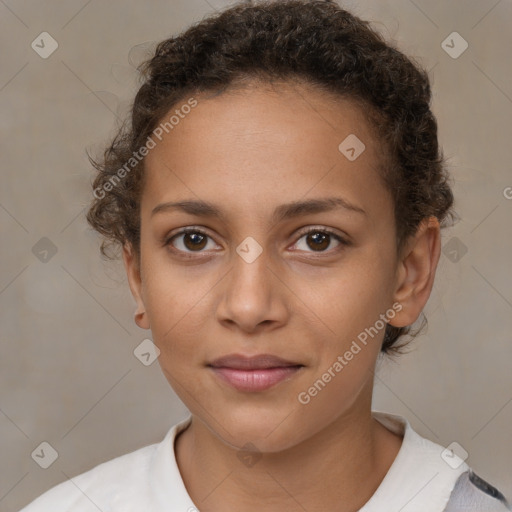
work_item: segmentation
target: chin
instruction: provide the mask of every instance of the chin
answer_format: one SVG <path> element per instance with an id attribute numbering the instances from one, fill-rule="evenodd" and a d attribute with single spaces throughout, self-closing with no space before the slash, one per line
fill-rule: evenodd
<path id="1" fill-rule="evenodd" d="M 297 425 L 303 423 L 294 418 L 294 413 L 290 414 L 292 407 L 288 409 L 277 407 L 267 410 L 259 405 L 254 407 L 242 407 L 237 410 L 223 411 L 221 422 L 206 422 L 211 431 L 225 443 L 235 449 L 242 450 L 249 443 L 257 447 L 258 451 L 271 453 L 285 450 L 300 442 L 300 430 Z"/>

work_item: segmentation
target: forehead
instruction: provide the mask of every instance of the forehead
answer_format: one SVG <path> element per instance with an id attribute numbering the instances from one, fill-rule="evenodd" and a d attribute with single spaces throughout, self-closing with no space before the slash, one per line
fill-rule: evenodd
<path id="1" fill-rule="evenodd" d="M 192 198 L 214 203 L 222 203 L 227 211 L 251 213 L 260 216 L 270 213 L 269 207 L 306 197 L 331 196 L 338 191 L 348 202 L 361 206 L 365 203 L 371 210 L 389 206 L 389 198 L 379 171 L 383 161 L 383 150 L 360 106 L 352 100 L 334 97 L 312 87 L 285 83 L 272 86 L 262 85 L 239 88 L 215 95 L 205 93 L 193 95 L 198 105 L 181 113 L 179 122 L 165 133 L 146 157 L 145 166 L 146 177 L 142 205 L 143 214 L 162 202 Z M 187 103 L 186 98 L 173 107 L 168 117 L 180 110 L 180 105 Z"/>

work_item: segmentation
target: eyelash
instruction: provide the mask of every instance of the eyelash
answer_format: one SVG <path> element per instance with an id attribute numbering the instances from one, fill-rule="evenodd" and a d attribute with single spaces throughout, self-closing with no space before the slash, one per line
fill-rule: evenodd
<path id="1" fill-rule="evenodd" d="M 172 241 L 180 236 L 190 233 L 197 233 L 211 239 L 210 235 L 200 228 L 191 226 L 183 229 L 177 233 L 164 239 L 163 245 L 166 247 L 170 247 L 173 252 L 177 252 L 185 256 L 183 257 L 191 258 L 195 257 L 194 253 L 200 254 L 204 251 L 183 251 L 172 246 Z M 332 230 L 328 228 L 313 227 L 298 233 L 297 241 L 294 245 L 305 236 L 314 233 L 322 233 L 331 236 L 341 244 L 337 247 L 343 246 L 347 247 L 351 245 L 349 241 L 348 241 Z M 336 248 L 325 251 L 307 251 L 320 257 L 324 254 L 329 254 L 336 250 Z"/>

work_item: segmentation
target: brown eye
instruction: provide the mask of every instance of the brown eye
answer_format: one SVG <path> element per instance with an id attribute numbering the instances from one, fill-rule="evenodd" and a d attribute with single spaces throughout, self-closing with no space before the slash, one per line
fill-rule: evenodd
<path id="1" fill-rule="evenodd" d="M 180 251 L 185 253 L 198 252 L 202 252 L 208 245 L 208 243 L 211 239 L 207 234 L 195 228 L 189 228 L 178 233 L 168 239 L 164 245 L 171 246 L 179 252 Z"/>
<path id="2" fill-rule="evenodd" d="M 322 232 L 312 232 L 306 236 L 306 242 L 310 248 L 316 251 L 318 250 L 322 251 L 328 248 L 330 244 L 330 235 Z"/>
<path id="3" fill-rule="evenodd" d="M 192 250 L 199 250 L 203 249 L 206 245 L 207 237 L 199 233 L 186 233 L 182 236 L 184 236 L 183 241 L 186 248 Z"/>
<path id="4" fill-rule="evenodd" d="M 295 245 L 297 249 L 307 252 L 315 252 L 319 253 L 326 252 L 330 252 L 326 249 L 336 249 L 338 246 L 349 245 L 341 236 L 327 229 L 311 229 L 308 231 L 304 232 Z M 334 248 L 330 247 L 334 239 L 335 244 Z M 304 242 L 300 241 L 304 240 Z"/>

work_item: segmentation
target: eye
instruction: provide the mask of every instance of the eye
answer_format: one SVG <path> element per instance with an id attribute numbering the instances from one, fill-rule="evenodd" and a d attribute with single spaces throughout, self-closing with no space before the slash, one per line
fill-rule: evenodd
<path id="1" fill-rule="evenodd" d="M 212 247 L 208 247 L 208 240 L 211 239 L 209 235 L 200 229 L 195 227 L 190 227 L 184 229 L 165 240 L 164 245 L 167 246 L 171 245 L 174 248 L 179 251 L 187 253 L 196 252 L 202 252 L 203 249 L 212 249 Z"/>
<path id="2" fill-rule="evenodd" d="M 204 250 L 211 250 L 215 249 L 216 245 L 208 234 L 200 228 L 194 227 L 188 227 L 169 237 L 164 240 L 164 246 L 171 246 L 175 251 L 187 254 L 204 252 Z M 333 231 L 326 228 L 311 228 L 298 234 L 301 236 L 295 244 L 294 248 L 303 251 L 308 252 L 325 253 L 330 247 L 333 251 L 337 247 L 350 245 L 349 242 Z M 333 241 L 336 243 L 335 248 L 331 248 Z M 214 246 L 209 247 L 210 240 Z"/>
<path id="3" fill-rule="evenodd" d="M 304 250 L 307 252 L 328 252 L 327 250 L 332 244 L 333 240 L 338 244 L 334 247 L 347 246 L 350 244 L 346 240 L 336 233 L 326 228 L 310 228 L 309 230 L 299 233 L 302 235 L 294 246 L 300 250 Z M 305 241 L 301 244 L 301 240 Z"/>

